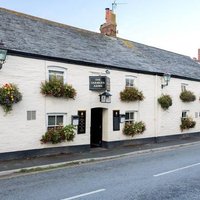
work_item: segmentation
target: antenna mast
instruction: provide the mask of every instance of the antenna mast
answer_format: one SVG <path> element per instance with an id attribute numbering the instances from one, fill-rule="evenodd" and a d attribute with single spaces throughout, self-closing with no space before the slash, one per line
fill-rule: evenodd
<path id="1" fill-rule="evenodd" d="M 114 0 L 112 4 L 112 9 L 113 13 L 114 11 L 117 7 L 117 5 L 126 4 L 128 3 L 117 3 L 116 0 Z"/>

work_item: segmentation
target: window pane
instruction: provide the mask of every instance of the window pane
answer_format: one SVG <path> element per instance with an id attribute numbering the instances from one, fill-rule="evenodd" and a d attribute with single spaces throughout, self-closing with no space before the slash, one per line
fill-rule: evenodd
<path id="1" fill-rule="evenodd" d="M 55 126 L 55 116 L 48 116 L 48 125 L 51 126 Z"/>
<path id="2" fill-rule="evenodd" d="M 185 118 L 186 116 L 186 112 L 184 112 L 186 111 L 182 112 L 182 118 Z"/>
<path id="3" fill-rule="evenodd" d="M 130 119 L 134 119 L 134 113 L 132 111 L 130 114 Z"/>
<path id="4" fill-rule="evenodd" d="M 129 113 L 125 113 L 125 120 L 128 120 L 129 118 Z"/>
<path id="5" fill-rule="evenodd" d="M 27 111 L 27 120 L 31 120 L 31 111 Z"/>
<path id="6" fill-rule="evenodd" d="M 133 86 L 134 84 L 134 80 L 132 79 L 130 79 L 130 86 Z"/>
<path id="7" fill-rule="evenodd" d="M 63 125 L 63 116 L 61 115 L 59 116 L 57 116 L 57 124 L 55 125 Z"/>
<path id="8" fill-rule="evenodd" d="M 130 80 L 126 79 L 126 86 L 129 86 L 129 81 Z"/>
<path id="9" fill-rule="evenodd" d="M 36 120 L 36 111 L 31 111 L 32 115 L 31 118 L 32 116 L 32 120 Z"/>

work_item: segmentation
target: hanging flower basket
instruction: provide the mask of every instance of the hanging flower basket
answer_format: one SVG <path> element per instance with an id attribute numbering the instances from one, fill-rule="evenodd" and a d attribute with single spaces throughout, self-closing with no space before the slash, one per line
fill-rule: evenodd
<path id="1" fill-rule="evenodd" d="M 158 102 L 164 110 L 167 110 L 171 105 L 172 107 L 172 98 L 168 95 L 162 95 L 162 96 L 158 98 Z"/>
<path id="2" fill-rule="evenodd" d="M 142 91 L 139 91 L 137 88 L 133 87 L 127 87 L 122 91 L 120 93 L 120 97 L 121 101 L 127 101 L 125 102 L 136 101 L 142 101 L 144 98 Z"/>
<path id="3" fill-rule="evenodd" d="M 70 98 L 74 99 L 76 95 L 76 91 L 72 86 L 67 84 L 63 84 L 63 82 L 62 81 L 55 78 L 53 78 L 53 79 L 49 81 L 45 81 L 44 83 L 41 83 L 41 92 L 43 95 L 57 97 Z"/>
<path id="4" fill-rule="evenodd" d="M 0 88 L 0 104 L 3 108 L 5 112 L 6 113 L 10 112 L 12 109 L 13 104 L 17 103 L 22 100 L 22 95 L 18 90 L 17 86 L 13 84 L 9 83 L 5 84 Z"/>

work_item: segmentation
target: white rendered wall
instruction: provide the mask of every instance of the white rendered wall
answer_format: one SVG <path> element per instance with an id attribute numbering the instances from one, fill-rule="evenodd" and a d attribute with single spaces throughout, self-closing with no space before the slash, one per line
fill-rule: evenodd
<path id="1" fill-rule="evenodd" d="M 161 90 L 161 77 L 153 75 L 148 75 L 128 72 L 115 70 L 109 70 L 110 74 L 105 74 L 105 69 L 101 69 L 94 67 L 90 67 L 64 63 L 47 61 L 14 56 L 8 56 L 6 62 L 0 72 L 0 85 L 10 82 L 16 84 L 23 95 L 23 100 L 15 105 L 10 113 L 5 115 L 2 108 L 0 108 L 0 153 L 32 149 L 38 149 L 50 147 L 66 146 L 90 144 L 90 116 L 92 108 L 103 107 L 103 141 L 115 141 L 140 138 L 163 136 L 182 133 L 179 127 L 181 114 L 182 110 L 190 110 L 190 114 L 197 123 L 195 128 L 189 130 L 186 132 L 197 132 L 200 128 L 200 118 L 194 118 L 195 112 L 200 112 L 199 105 L 199 100 L 200 92 L 197 92 L 200 85 L 200 82 L 188 81 L 172 78 L 168 86 Z M 86 110 L 86 134 L 77 134 L 73 142 L 66 142 L 58 144 L 41 144 L 40 140 L 42 135 L 45 133 L 47 125 L 47 113 L 66 113 L 66 119 L 65 124 L 71 124 L 71 115 L 76 115 L 79 110 Z M 77 97 L 73 100 L 60 99 L 51 97 L 44 97 L 40 92 L 40 83 L 46 80 L 48 71 L 48 66 L 59 66 L 67 70 L 67 83 L 72 84 L 77 92 Z M 113 110 L 120 110 L 121 115 L 128 111 L 137 111 L 137 121 L 143 121 L 146 125 L 146 132 L 133 138 L 122 135 L 122 131 L 124 124 L 120 124 L 120 131 L 113 131 Z M 99 98 L 100 92 L 89 91 L 89 76 L 96 76 L 99 75 L 110 76 L 112 100 L 110 104 L 106 104 L 100 103 Z M 144 93 L 145 99 L 140 102 L 121 102 L 119 94 L 125 87 L 125 76 L 130 75 L 135 77 L 135 86 Z M 188 83 L 188 89 L 194 92 L 197 98 L 196 102 L 188 103 L 182 103 L 179 97 L 181 90 L 181 83 Z M 157 99 L 162 93 L 172 95 L 173 101 L 173 106 L 166 111 L 163 111 L 157 102 Z M 26 115 L 28 110 L 36 110 L 37 115 L 36 120 L 28 121 Z"/>

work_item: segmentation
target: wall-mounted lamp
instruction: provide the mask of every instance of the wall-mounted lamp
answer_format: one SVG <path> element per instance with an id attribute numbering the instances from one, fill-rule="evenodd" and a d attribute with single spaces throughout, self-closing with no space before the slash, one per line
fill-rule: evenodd
<path id="1" fill-rule="evenodd" d="M 79 122 L 79 116 L 77 115 L 72 115 L 72 116 L 71 120 L 72 118 L 71 122 L 72 120 L 72 125 L 77 126 L 78 126 Z"/>
<path id="2" fill-rule="evenodd" d="M 169 80 L 170 82 L 171 75 L 168 73 L 167 73 L 163 75 L 163 80 L 164 82 L 161 86 L 162 90 L 164 88 L 162 87 L 168 86 Z"/>
<path id="3" fill-rule="evenodd" d="M 100 102 L 103 103 L 111 103 L 111 97 L 112 95 L 108 92 L 106 91 L 99 95 L 100 97 Z"/>
<path id="4" fill-rule="evenodd" d="M 125 121 L 125 114 L 120 114 L 120 123 L 124 123 Z"/>
<path id="5" fill-rule="evenodd" d="M 7 50 L 1 49 L 0 50 L 0 69 L 1 69 L 3 64 L 5 63 L 7 52 Z"/>

